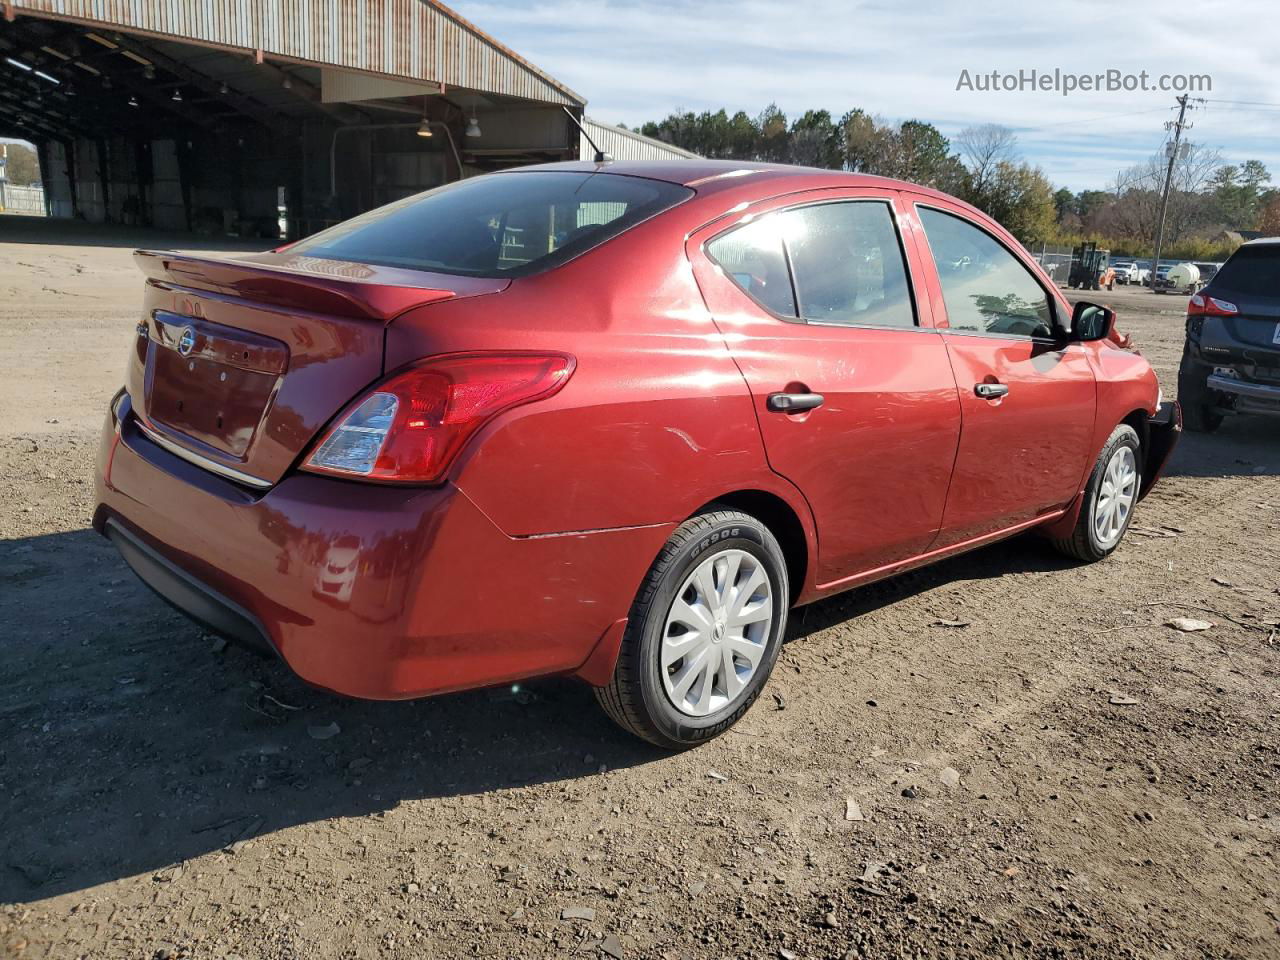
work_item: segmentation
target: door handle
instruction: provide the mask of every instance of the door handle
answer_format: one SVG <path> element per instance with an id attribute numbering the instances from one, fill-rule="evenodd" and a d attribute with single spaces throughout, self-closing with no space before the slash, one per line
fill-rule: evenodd
<path id="1" fill-rule="evenodd" d="M 823 395 L 816 393 L 790 393 L 780 392 L 767 395 L 767 409 L 772 412 L 796 413 L 814 409 L 820 406 L 824 401 Z"/>
<path id="2" fill-rule="evenodd" d="M 974 390 L 977 396 L 987 399 L 994 399 L 1006 396 L 1009 392 L 1009 386 L 999 383 L 982 382 L 975 385 Z"/>

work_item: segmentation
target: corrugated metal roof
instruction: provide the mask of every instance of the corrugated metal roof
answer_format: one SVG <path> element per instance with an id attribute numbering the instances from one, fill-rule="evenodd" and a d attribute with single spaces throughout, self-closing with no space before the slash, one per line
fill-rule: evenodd
<path id="1" fill-rule="evenodd" d="M 667 160 L 675 158 L 697 159 L 699 155 L 667 143 L 617 126 L 599 122 L 585 116 L 582 124 L 600 149 L 617 160 Z M 580 159 L 593 159 L 594 152 L 585 136 L 580 135 Z"/>
<path id="2" fill-rule="evenodd" d="M 538 101 L 582 107 L 584 99 L 435 0 L 25 0 L 10 5 L 16 13 L 45 16 L 251 53 L 259 49 L 271 57 L 437 83 Z"/>

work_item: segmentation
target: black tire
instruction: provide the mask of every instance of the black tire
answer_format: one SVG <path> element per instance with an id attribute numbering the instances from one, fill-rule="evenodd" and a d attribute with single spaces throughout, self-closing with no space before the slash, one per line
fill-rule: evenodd
<path id="1" fill-rule="evenodd" d="M 1184 426 L 1189 432 L 1212 433 L 1220 427 L 1224 418 L 1215 408 L 1213 395 L 1207 385 L 1210 366 L 1193 361 L 1184 351 L 1178 374 L 1178 399 L 1182 409 Z"/>
<path id="2" fill-rule="evenodd" d="M 655 745 L 672 750 L 686 749 L 706 742 L 733 726 L 754 703 L 770 674 L 783 642 L 790 596 L 785 556 L 772 532 L 757 519 L 740 511 L 714 506 L 688 520 L 674 532 L 651 567 L 632 606 L 613 677 L 608 686 L 595 688 L 596 699 L 607 715 L 623 729 Z M 740 695 L 719 710 L 698 718 L 679 711 L 666 693 L 660 671 L 660 651 L 668 613 L 690 571 L 707 558 L 708 551 L 718 552 L 730 548 L 745 551 L 757 559 L 770 581 L 774 614 L 760 663 Z"/>
<path id="3" fill-rule="evenodd" d="M 1106 466 L 1119 446 L 1128 445 L 1133 450 L 1138 472 L 1136 484 L 1140 490 L 1142 461 L 1140 440 L 1136 431 L 1125 423 L 1115 428 L 1098 456 L 1083 495 L 1083 501 L 1075 527 L 1069 537 L 1051 540 L 1052 544 L 1058 551 L 1083 562 L 1096 562 L 1110 555 L 1121 543 L 1132 520 L 1133 512 L 1131 508 L 1118 537 L 1108 546 L 1099 541 L 1093 523 L 1094 511 Z"/>

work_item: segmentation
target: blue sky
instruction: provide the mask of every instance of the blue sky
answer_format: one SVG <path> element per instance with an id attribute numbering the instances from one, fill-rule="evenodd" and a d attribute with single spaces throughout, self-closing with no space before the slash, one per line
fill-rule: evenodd
<path id="1" fill-rule="evenodd" d="M 452 8 L 587 98 L 590 116 L 634 126 L 677 110 L 744 109 L 753 115 L 773 100 L 792 118 L 811 106 L 840 114 L 856 106 L 889 120 L 922 119 L 953 135 L 968 124 L 1000 122 L 1015 130 L 1023 156 L 1042 167 L 1054 183 L 1075 189 L 1106 186 L 1123 167 L 1139 163 L 1161 148 L 1175 93 L 1155 92 L 957 92 L 961 70 L 1104 72 L 1211 75 L 1213 100 L 1262 102 L 1273 106 L 1208 102 L 1192 113 L 1191 140 L 1219 150 L 1229 162 L 1261 158 L 1280 184 L 1280 72 L 1275 69 L 1275 46 L 1280 34 L 1274 2 L 1251 0 L 1163 3 L 1160 8 L 1130 3 L 926 2 L 727 0 L 632 2 L 628 0 L 452 0 Z"/>

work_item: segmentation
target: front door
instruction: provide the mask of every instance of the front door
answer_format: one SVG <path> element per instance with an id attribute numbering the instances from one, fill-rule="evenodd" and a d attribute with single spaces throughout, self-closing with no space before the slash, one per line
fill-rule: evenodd
<path id="1" fill-rule="evenodd" d="M 770 466 L 799 487 L 814 513 L 818 541 L 816 581 L 821 587 L 925 552 L 938 534 L 959 436 L 960 406 L 946 348 L 938 332 L 919 322 L 907 259 L 897 228 L 893 192 L 821 191 L 762 205 L 692 236 L 688 248 L 703 295 L 751 390 Z"/>
<path id="2" fill-rule="evenodd" d="M 1080 344 L 1067 344 L 1054 328 L 1061 325 L 1056 299 L 1024 261 L 992 233 L 958 210 L 932 199 L 915 207 L 936 274 L 936 284 L 942 303 L 934 303 L 934 315 L 946 314 L 942 338 L 950 355 L 962 406 L 961 438 L 938 547 L 944 547 L 1021 523 L 1068 505 L 1078 491 L 1090 456 L 1096 406 L 1096 386 L 1092 369 Z"/>

